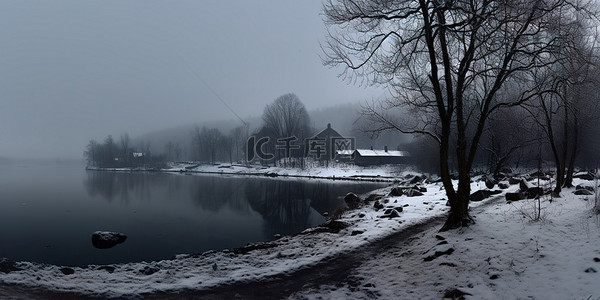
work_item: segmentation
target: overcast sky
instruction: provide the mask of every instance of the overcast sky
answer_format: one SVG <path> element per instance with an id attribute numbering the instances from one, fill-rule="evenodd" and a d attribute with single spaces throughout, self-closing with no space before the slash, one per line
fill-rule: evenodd
<path id="1" fill-rule="evenodd" d="M 295 92 L 309 110 L 344 103 L 362 101 L 382 96 L 382 89 L 352 86 L 337 77 L 341 69 L 330 69 L 322 65 L 320 44 L 323 40 L 326 30 L 321 17 L 321 1 L 257 1 L 79 1 L 4 1 L 0 2 L 0 156 L 20 157 L 79 158 L 90 138 L 101 140 L 109 133 L 116 137 L 127 131 L 132 137 L 154 130 L 205 121 L 236 118 L 203 82 L 209 86 L 242 117 L 260 115 L 265 105 L 284 93 Z"/>

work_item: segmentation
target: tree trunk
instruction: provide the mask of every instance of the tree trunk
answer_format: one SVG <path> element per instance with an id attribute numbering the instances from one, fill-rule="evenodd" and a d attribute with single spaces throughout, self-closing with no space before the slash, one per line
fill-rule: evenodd
<path id="1" fill-rule="evenodd" d="M 563 184 L 564 187 L 571 188 L 573 187 L 573 178 L 574 168 L 578 150 L 578 137 L 579 131 L 577 118 L 575 116 L 574 121 L 574 126 L 572 134 L 572 142 L 568 167 L 565 180 Z"/>
<path id="2" fill-rule="evenodd" d="M 440 231 L 444 231 L 467 226 L 474 223 L 474 220 L 469 215 L 468 211 L 470 192 L 470 178 L 469 169 L 467 165 L 461 163 L 458 168 L 459 176 L 458 188 L 455 193 L 452 187 L 452 193 L 447 193 L 450 201 L 450 212 L 445 223 Z"/>
<path id="3" fill-rule="evenodd" d="M 459 164 L 459 179 L 458 190 L 455 190 L 452 184 L 449 168 L 448 139 L 444 139 L 440 147 L 440 171 L 442 179 L 450 205 L 450 211 L 447 219 L 440 231 L 445 231 L 466 226 L 473 223 L 473 219 L 469 216 L 468 209 L 470 190 L 470 178 L 469 171 L 466 165 L 462 164 Z"/>

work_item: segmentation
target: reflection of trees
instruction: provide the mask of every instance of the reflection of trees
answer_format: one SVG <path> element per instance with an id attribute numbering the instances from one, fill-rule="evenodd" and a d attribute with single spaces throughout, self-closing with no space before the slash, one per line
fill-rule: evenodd
<path id="1" fill-rule="evenodd" d="M 151 194 L 150 189 L 164 180 L 164 176 L 159 176 L 162 174 L 146 173 L 123 173 L 94 171 L 87 171 L 87 178 L 84 182 L 85 187 L 91 196 L 99 195 L 110 202 L 116 198 L 120 199 L 124 203 L 129 203 L 131 193 L 140 199 L 148 199 Z"/>
<path id="2" fill-rule="evenodd" d="M 216 176 L 191 176 L 192 181 L 190 185 L 191 193 L 194 203 L 202 207 L 203 209 L 215 212 L 225 207 L 238 211 L 249 211 L 249 207 L 243 192 L 245 187 L 248 183 L 249 178 L 239 178 Z"/>
<path id="3" fill-rule="evenodd" d="M 192 197 L 195 203 L 199 205 L 204 209 L 209 211 L 216 212 L 227 206 L 232 209 L 242 211 L 248 211 L 248 205 L 240 191 L 245 182 L 244 178 L 230 178 L 218 176 L 193 176 L 193 184 L 190 184 Z"/>
<path id="4" fill-rule="evenodd" d="M 229 209 L 238 214 L 249 214 L 252 210 L 261 214 L 265 222 L 264 234 L 269 237 L 276 233 L 285 234 L 295 233 L 326 219 L 319 215 L 323 212 L 332 212 L 344 203 L 343 196 L 348 192 L 363 193 L 373 189 L 377 185 L 321 181 L 297 181 L 242 177 L 202 176 L 185 176 L 157 173 L 127 173 L 88 171 L 84 185 L 91 196 L 99 195 L 110 202 L 117 199 L 126 204 L 131 200 L 144 201 L 159 197 L 159 201 L 190 201 L 203 210 L 216 213 L 224 209 Z"/>
<path id="5" fill-rule="evenodd" d="M 262 215 L 265 221 L 265 235 L 270 236 L 277 233 L 286 234 L 298 232 L 308 227 L 309 216 L 311 211 L 310 200 L 307 196 L 303 183 L 290 181 L 283 181 L 261 180 L 252 185 L 248 185 L 246 189 L 246 196 L 251 207 Z"/>
<path id="6" fill-rule="evenodd" d="M 344 204 L 343 197 L 347 192 L 365 193 L 379 186 L 371 183 L 367 184 L 346 183 L 325 181 L 301 182 L 288 181 L 260 180 L 248 185 L 246 189 L 246 196 L 251 207 L 262 215 L 266 222 L 265 227 L 265 236 L 271 236 L 276 233 L 285 234 L 297 233 L 308 227 L 316 225 L 312 223 L 315 219 L 325 221 L 325 218 L 319 216 L 321 212 L 331 212 Z"/>

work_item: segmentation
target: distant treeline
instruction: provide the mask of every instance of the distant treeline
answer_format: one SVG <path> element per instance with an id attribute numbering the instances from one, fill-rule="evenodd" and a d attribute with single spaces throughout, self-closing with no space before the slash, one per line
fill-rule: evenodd
<path id="1" fill-rule="evenodd" d="M 129 136 L 125 134 L 120 137 L 119 143 L 116 143 L 110 134 L 101 144 L 94 140 L 90 140 L 86 148 L 84 155 L 89 166 L 104 168 L 142 167 L 147 168 L 161 168 L 165 166 L 166 158 L 165 154 L 159 155 L 152 155 L 149 143 L 144 144 L 137 148 L 130 147 L 129 142 Z"/>

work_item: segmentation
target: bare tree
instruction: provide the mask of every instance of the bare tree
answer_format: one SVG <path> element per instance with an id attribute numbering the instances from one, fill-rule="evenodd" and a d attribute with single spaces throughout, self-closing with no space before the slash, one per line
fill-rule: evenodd
<path id="1" fill-rule="evenodd" d="M 562 58 L 559 63 L 538 75 L 536 79 L 543 84 L 548 92 L 540 94 L 537 100 L 526 104 L 524 108 L 528 111 L 544 133 L 550 146 L 556 169 L 556 184 L 553 195 L 558 198 L 563 187 L 572 187 L 573 174 L 580 143 L 580 138 L 586 124 L 596 117 L 598 106 L 596 95 L 600 82 L 597 75 L 598 52 L 593 35 L 589 34 L 592 25 L 577 17 L 573 22 L 567 22 L 558 19 L 555 31 L 563 31 L 561 44 L 574 45 L 570 47 L 561 47 L 558 53 Z"/>
<path id="2" fill-rule="evenodd" d="M 166 156 L 167 160 L 172 161 L 173 159 L 174 146 L 173 142 L 169 141 L 166 145 L 165 143 L 165 148 Z"/>
<path id="3" fill-rule="evenodd" d="M 175 157 L 175 160 L 178 161 L 181 159 L 183 149 L 181 147 L 179 143 L 177 143 L 174 145 L 174 149 L 173 149 Z"/>
<path id="4" fill-rule="evenodd" d="M 524 155 L 523 152 L 528 150 L 533 145 L 542 142 L 531 128 L 535 128 L 534 122 L 531 121 L 528 114 L 521 109 L 514 108 L 512 109 L 499 110 L 495 114 L 490 116 L 484 138 L 481 143 L 481 149 L 488 153 L 488 165 L 490 173 L 494 175 L 495 178 L 499 178 L 500 173 L 503 168 L 507 168 L 509 163 L 514 161 L 518 166 L 518 163 Z"/>
<path id="5" fill-rule="evenodd" d="M 198 154 L 199 160 L 205 162 L 209 162 L 212 164 L 216 163 L 218 153 L 222 148 L 223 134 L 216 128 L 209 128 L 203 127 L 200 131 L 200 127 L 196 127 L 194 133 L 194 142 Z"/>
<path id="6" fill-rule="evenodd" d="M 264 128 L 269 131 L 272 136 L 276 138 L 295 136 L 300 139 L 306 137 L 310 132 L 309 126 L 310 118 L 304 105 L 296 95 L 292 93 L 288 93 L 278 97 L 274 102 L 266 106 L 262 118 L 264 124 Z"/>
<path id="7" fill-rule="evenodd" d="M 130 147 L 129 149 L 130 139 L 128 133 L 125 133 L 120 135 L 119 145 L 120 145 L 121 154 L 121 158 L 125 164 L 129 164 L 129 157 Z"/>
<path id="8" fill-rule="evenodd" d="M 366 112 L 376 125 L 375 130 L 393 130 L 430 136 L 438 142 L 440 154 L 440 174 L 451 208 L 443 230 L 465 226 L 473 222 L 468 212 L 470 189 L 470 173 L 488 117 L 500 108 L 519 105 L 530 100 L 539 89 L 531 78 L 531 73 L 555 64 L 562 58 L 553 54 L 561 44 L 560 32 L 552 30 L 557 19 L 572 18 L 567 12 L 586 8 L 583 4 L 577 7 L 568 0 L 513 0 L 505 1 L 445 0 L 383 0 L 379 1 L 361 0 L 328 0 L 324 5 L 325 22 L 330 28 L 328 40 L 324 46 L 325 64 L 345 66 L 343 75 L 352 80 L 362 79 L 364 84 L 379 84 L 389 87 L 394 98 L 367 106 Z M 459 179 L 457 189 L 453 185 L 450 175 L 451 140 L 456 140 L 454 155 Z M 512 88 L 517 85 L 519 93 L 509 98 L 497 97 L 508 81 Z M 393 109 L 412 112 L 416 118 L 411 122 L 393 116 Z"/>
<path id="9" fill-rule="evenodd" d="M 230 134 L 231 140 L 231 144 L 233 155 L 233 160 L 237 162 L 241 161 L 244 154 L 244 147 L 248 138 L 248 126 L 239 126 L 231 130 Z"/>
<path id="10" fill-rule="evenodd" d="M 274 166 L 276 165 L 280 158 L 286 155 L 284 150 L 277 151 L 276 140 L 280 138 L 295 139 L 294 141 L 289 141 L 289 143 L 301 144 L 310 134 L 310 118 L 304 105 L 296 95 L 292 93 L 288 93 L 278 97 L 270 104 L 265 107 L 262 117 L 263 121 L 263 126 L 259 131 L 259 135 L 271 137 L 271 141 L 266 145 L 265 149 L 275 154 Z M 290 156 L 301 156 L 301 152 L 292 152 L 286 154 Z M 301 163 L 303 166 L 303 159 Z"/>

